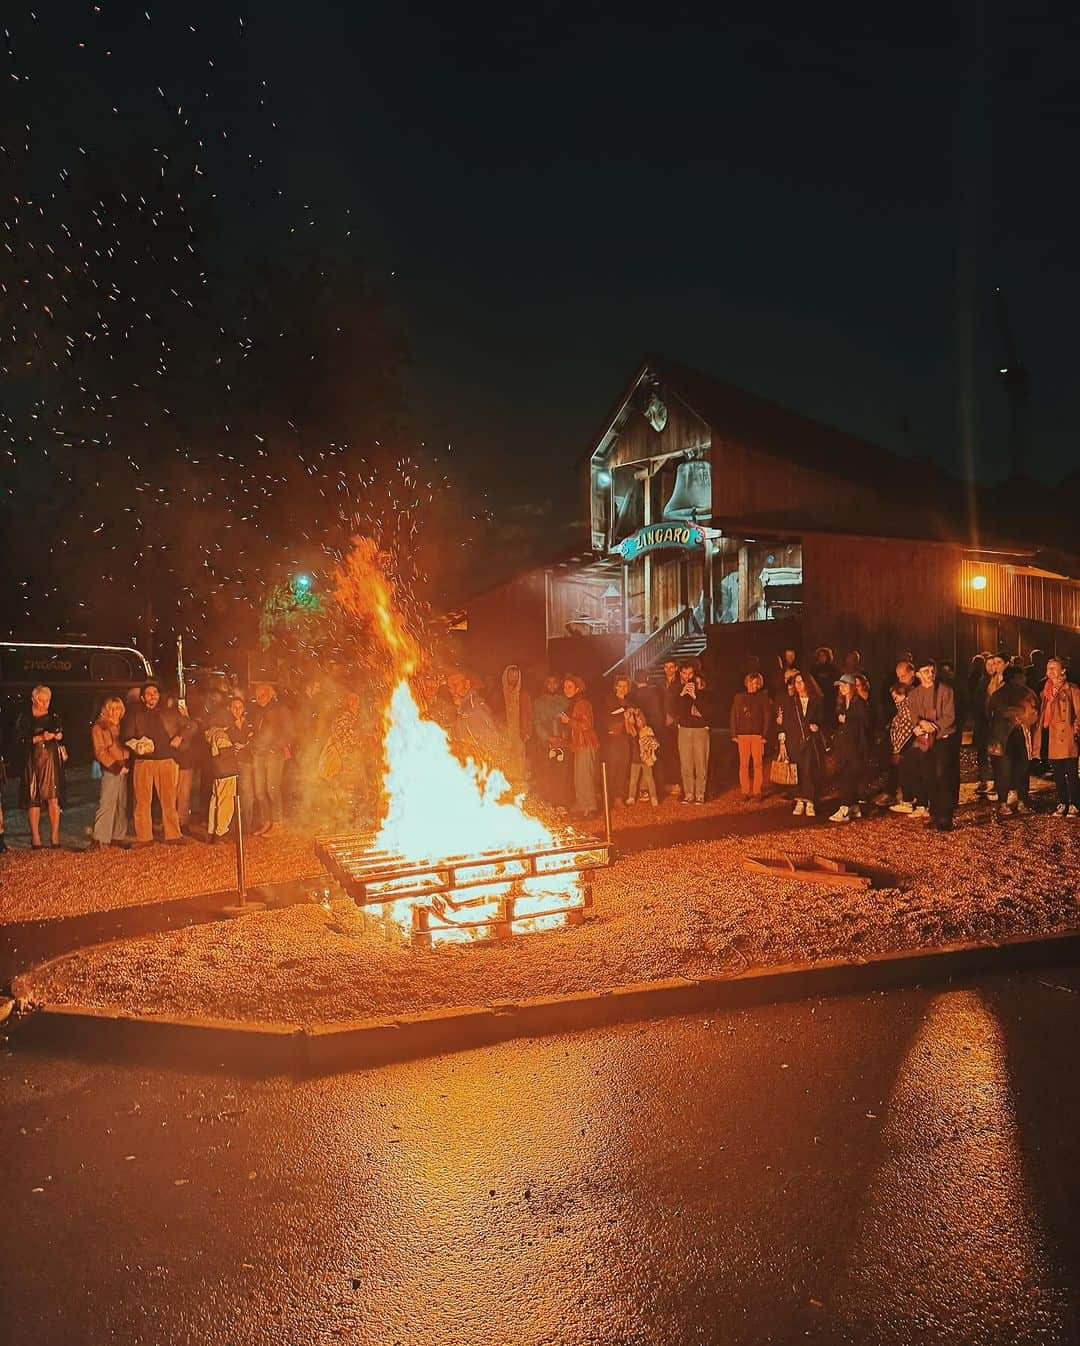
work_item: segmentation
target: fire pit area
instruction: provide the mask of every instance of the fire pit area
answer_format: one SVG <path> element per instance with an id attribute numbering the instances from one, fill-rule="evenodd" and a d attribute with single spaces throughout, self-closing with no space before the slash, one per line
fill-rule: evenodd
<path id="1" fill-rule="evenodd" d="M 412 858 L 379 845 L 375 832 L 317 840 L 316 856 L 382 935 L 426 948 L 438 943 L 500 939 L 581 923 L 592 906 L 591 871 L 610 864 L 610 842 L 572 830 L 563 830 L 544 843 L 427 858 Z"/>

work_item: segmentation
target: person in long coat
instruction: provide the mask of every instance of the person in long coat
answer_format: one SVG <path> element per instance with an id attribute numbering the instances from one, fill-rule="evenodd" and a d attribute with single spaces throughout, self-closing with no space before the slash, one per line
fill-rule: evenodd
<path id="1" fill-rule="evenodd" d="M 812 676 L 800 672 L 795 675 L 792 695 L 783 698 L 780 703 L 778 740 L 783 744 L 787 755 L 797 766 L 798 779 L 795 789 L 793 815 L 814 817 L 824 778 L 825 753 L 821 730 L 824 717 L 824 701 L 820 687 Z"/>
<path id="2" fill-rule="evenodd" d="M 1080 773 L 1077 766 L 1080 753 L 1080 687 L 1067 680 L 1065 666 L 1062 660 L 1052 657 L 1046 663 L 1046 680 L 1040 702 L 1042 708 L 1041 719 L 1047 758 L 1053 773 L 1058 795 L 1058 804 L 1054 811 L 1054 817 L 1080 818 Z"/>
<path id="3" fill-rule="evenodd" d="M 66 789 L 65 773 L 66 751 L 63 747 L 63 728 L 59 715 L 50 710 L 52 690 L 42 684 L 32 689 L 30 713 L 20 715 L 16 728 L 16 737 L 25 754 L 20 803 L 27 812 L 31 835 L 31 850 L 41 850 L 40 819 L 42 806 L 48 810 L 51 847 L 59 850 L 60 815 L 65 801 Z"/>
<path id="4" fill-rule="evenodd" d="M 596 731 L 592 703 L 585 697 L 585 680 L 575 675 L 568 675 L 564 681 L 564 693 L 569 704 L 557 719 L 567 727 L 573 763 L 574 813 L 584 817 L 594 816 L 598 808 L 596 783 L 599 741 Z"/>
<path id="5" fill-rule="evenodd" d="M 833 750 L 835 754 L 840 795 L 839 808 L 829 817 L 832 822 L 847 822 L 862 815 L 859 801 L 861 787 L 866 777 L 871 750 L 870 719 L 867 701 L 859 694 L 855 675 L 844 672 L 837 684 L 840 696 Z"/>

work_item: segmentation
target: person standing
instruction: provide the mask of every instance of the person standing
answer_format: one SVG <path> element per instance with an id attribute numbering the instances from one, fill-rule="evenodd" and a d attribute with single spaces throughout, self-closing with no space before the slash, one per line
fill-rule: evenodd
<path id="1" fill-rule="evenodd" d="M 213 725 L 203 732 L 210 754 L 212 781 L 207 824 L 208 840 L 213 843 L 222 841 L 230 830 L 235 813 L 238 793 L 242 826 L 246 830 L 251 826 L 254 804 L 254 772 L 251 749 L 254 731 L 243 697 L 235 696 L 228 701 L 223 713 L 215 715 Z"/>
<path id="2" fill-rule="evenodd" d="M 990 700 L 1003 684 L 1005 671 L 1008 661 L 1004 653 L 987 654 L 984 663 L 984 671 L 977 684 L 971 701 L 973 733 L 973 744 L 976 754 L 978 778 L 975 794 L 996 801 L 992 766 L 989 750 L 990 728 L 993 717 Z"/>
<path id="3" fill-rule="evenodd" d="M 703 805 L 707 782 L 711 735 L 712 699 L 705 687 L 705 683 L 694 664 L 687 662 L 679 670 L 681 684 L 677 714 L 678 724 L 678 746 L 684 804 Z"/>
<path id="4" fill-rule="evenodd" d="M 563 688 L 568 708 L 559 715 L 559 721 L 567 727 L 572 758 L 572 775 L 574 791 L 574 812 L 583 817 L 592 817 L 597 811 L 596 779 L 599 748 L 599 739 L 596 733 L 592 703 L 585 697 L 586 683 L 577 675 L 568 675 L 564 680 Z"/>
<path id="5" fill-rule="evenodd" d="M 890 811 L 903 815 L 927 819 L 930 815 L 929 800 L 920 797 L 918 792 L 921 778 L 921 758 L 915 747 L 914 721 L 907 705 L 909 690 L 904 684 L 895 683 L 891 690 L 894 707 L 894 713 L 888 727 L 888 743 L 890 751 L 890 780 L 896 800 L 889 805 Z"/>
<path id="6" fill-rule="evenodd" d="M 202 775 L 207 745 L 198 720 L 191 717 L 184 702 L 178 702 L 175 709 L 184 721 L 183 740 L 176 752 L 178 772 L 177 795 L 177 814 L 181 832 L 186 833 L 190 825 L 192 796 L 196 788 L 203 789 Z"/>
<path id="7" fill-rule="evenodd" d="M 669 658 L 662 665 L 663 681 L 659 688 L 663 718 L 657 730 L 660 741 L 660 752 L 659 756 L 660 776 L 665 788 L 672 793 L 678 788 L 679 767 L 678 744 L 678 709 L 681 684 L 677 662 Z"/>
<path id="8" fill-rule="evenodd" d="M 813 676 L 796 673 L 792 683 L 792 694 L 782 700 L 778 718 L 780 731 L 778 737 L 783 753 L 795 763 L 798 775 L 794 799 L 793 816 L 815 817 L 824 773 L 824 750 L 821 731 L 824 714 L 824 699 L 820 688 Z"/>
<path id="9" fill-rule="evenodd" d="M 277 696 L 274 687 L 265 681 L 255 686 L 255 705 L 252 709 L 251 718 L 254 729 L 252 756 L 254 771 L 254 786 L 258 820 L 253 835 L 263 835 L 280 829 L 283 825 L 282 779 L 289 747 L 290 733 L 287 709 Z"/>
<path id="10" fill-rule="evenodd" d="M 525 784 L 529 762 L 528 752 L 532 734 L 532 699 L 523 686 L 521 670 L 517 664 L 511 664 L 504 668 L 501 679 L 504 727 L 507 749 L 508 775 L 515 788 L 519 789 Z"/>
<path id="11" fill-rule="evenodd" d="M 632 754 L 627 722 L 627 711 L 634 704 L 630 698 L 630 681 L 626 675 L 620 674 L 614 677 L 610 694 L 604 699 L 602 719 L 602 755 L 607 768 L 609 793 L 612 799 L 623 801 L 628 797 L 630 767 Z"/>
<path id="12" fill-rule="evenodd" d="M 738 752 L 740 789 L 744 800 L 760 799 L 763 791 L 763 770 L 765 741 L 769 732 L 772 715 L 772 706 L 761 674 L 748 673 L 744 679 L 744 690 L 736 694 L 733 700 L 730 717 L 730 732 Z M 751 764 L 754 770 L 751 779 Z"/>
<path id="13" fill-rule="evenodd" d="M 1043 709 L 1041 719 L 1047 759 L 1053 772 L 1059 800 L 1053 816 L 1074 819 L 1080 816 L 1080 774 L 1077 767 L 1080 754 L 1080 688 L 1067 680 L 1067 671 L 1063 661 L 1053 656 L 1045 664 L 1046 678 L 1041 701 Z"/>
<path id="14" fill-rule="evenodd" d="M 914 722 L 915 749 L 924 755 L 919 759 L 920 795 L 929 797 L 931 816 L 926 825 L 941 831 L 951 831 L 958 799 L 959 781 L 955 768 L 957 761 L 954 737 L 958 731 L 955 713 L 955 702 L 952 689 L 937 679 L 937 662 L 928 658 L 917 666 L 918 686 L 907 695 L 907 708 Z"/>
<path id="15" fill-rule="evenodd" d="M 568 793 L 565 787 L 566 763 L 565 745 L 559 732 L 559 716 L 566 710 L 567 700 L 562 692 L 559 678 L 554 674 L 548 674 L 544 680 L 544 690 L 533 701 L 533 782 L 536 793 L 547 802 L 559 806 L 566 806 Z"/>
<path id="16" fill-rule="evenodd" d="M 93 838 L 87 850 L 94 851 L 105 847 L 118 845 L 127 837 L 127 796 L 130 776 L 129 751 L 122 742 L 120 725 L 125 712 L 125 703 L 118 696 L 106 699 L 90 732 L 94 757 L 101 769 L 99 796 L 93 827 Z"/>
<path id="17" fill-rule="evenodd" d="M 1013 812 L 1022 816 L 1029 813 L 1029 764 L 1032 753 L 1034 732 L 1039 722 L 1039 701 L 1034 692 L 1026 686 L 1022 667 L 1011 664 L 1004 669 L 1002 685 L 990 696 L 989 753 L 995 764 L 995 793 L 999 816 L 1007 817 Z"/>
<path id="18" fill-rule="evenodd" d="M 869 713 L 866 701 L 859 695 L 855 675 L 846 672 L 838 679 L 839 701 L 836 732 L 834 739 L 840 800 L 839 807 L 829 818 L 834 822 L 847 822 L 861 816 L 860 791 L 866 774 L 870 753 L 870 736 Z"/>
<path id="19" fill-rule="evenodd" d="M 158 794 L 165 842 L 174 844 L 185 840 L 180 831 L 176 802 L 179 772 L 175 754 L 184 742 L 186 723 L 178 711 L 163 704 L 158 683 L 150 682 L 143 687 L 139 704 L 127 710 L 120 729 L 123 743 L 133 751 L 134 815 L 136 844 L 142 846 L 153 843 L 151 810 L 154 791 Z"/>
<path id="20" fill-rule="evenodd" d="M 40 815 L 43 806 L 48 810 L 51 849 L 59 849 L 60 817 L 66 794 L 65 766 L 67 753 L 63 745 L 63 728 L 59 715 L 50 710 L 52 692 L 48 686 L 39 685 L 32 688 L 30 713 L 20 715 L 16 727 L 16 737 L 25 754 L 24 768 L 22 778 L 21 805 L 27 812 L 31 836 L 31 850 L 42 850 L 40 834 Z"/>

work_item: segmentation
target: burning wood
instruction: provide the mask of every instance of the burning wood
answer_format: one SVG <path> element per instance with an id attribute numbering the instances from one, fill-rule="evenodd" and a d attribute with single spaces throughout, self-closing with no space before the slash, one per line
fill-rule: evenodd
<path id="1" fill-rule="evenodd" d="M 342 612 L 364 622 L 386 648 L 396 679 L 386 712 L 384 741 L 386 814 L 378 832 L 319 840 L 316 850 L 321 860 L 360 906 L 374 915 L 388 935 L 399 931 L 415 943 L 506 937 L 581 921 L 592 900 L 586 871 L 609 863 L 609 844 L 571 831 L 557 834 L 524 810 L 501 772 L 485 764 L 457 758 L 442 727 L 422 716 L 409 681 L 417 666 L 419 651 L 393 601 L 391 588 L 370 540 L 360 539 L 335 576 L 335 591 Z"/>
<path id="2" fill-rule="evenodd" d="M 390 935 L 398 931 L 419 946 L 448 940 L 499 938 L 580 922 L 591 907 L 591 886 L 585 877 L 586 871 L 609 864 L 609 844 L 590 836 L 569 831 L 552 836 L 550 843 L 539 847 L 502 848 L 426 859 L 411 858 L 379 846 L 375 834 L 318 840 L 315 848 L 320 859 L 347 892 Z"/>

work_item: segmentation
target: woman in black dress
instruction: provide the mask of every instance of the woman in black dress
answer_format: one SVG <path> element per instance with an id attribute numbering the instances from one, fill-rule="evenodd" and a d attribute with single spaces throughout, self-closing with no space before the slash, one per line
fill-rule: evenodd
<path id="1" fill-rule="evenodd" d="M 16 728 L 18 742 L 25 752 L 25 763 L 22 780 L 21 805 L 27 812 L 31 835 L 31 849 L 41 850 L 40 825 L 41 810 L 44 805 L 48 810 L 52 848 L 59 849 L 60 815 L 65 795 L 65 771 L 66 750 L 62 747 L 63 731 L 59 716 L 50 710 L 51 689 L 40 684 L 31 691 L 31 712 L 20 715 Z"/>

